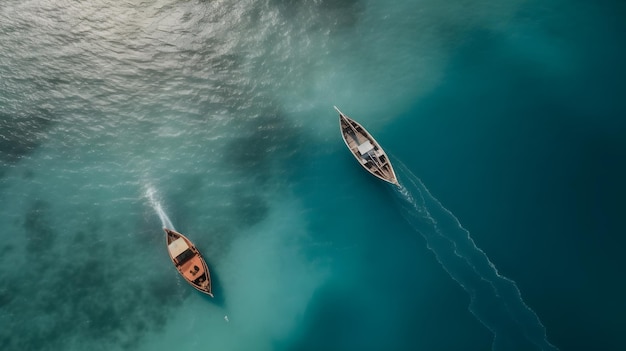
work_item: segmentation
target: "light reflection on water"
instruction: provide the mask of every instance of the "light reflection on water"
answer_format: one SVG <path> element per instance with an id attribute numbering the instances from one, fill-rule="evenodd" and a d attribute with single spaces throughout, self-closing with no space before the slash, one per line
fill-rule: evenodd
<path id="1" fill-rule="evenodd" d="M 184 319 L 199 308 L 207 308 L 206 315 L 190 318 L 219 345 L 226 345 L 231 349 L 248 349 L 252 341 L 271 349 L 273 340 L 286 337 L 295 328 L 315 289 L 324 283 L 325 269 L 307 266 L 303 245 L 308 239 L 305 224 L 316 219 L 315 214 L 300 212 L 289 191 L 295 170 L 313 156 L 319 144 L 333 143 L 337 134 L 332 104 L 342 105 L 379 127 L 437 82 L 447 51 L 442 42 L 453 42 L 463 30 L 444 36 L 428 13 L 437 13 L 451 21 L 462 19 L 449 5 L 400 3 L 349 1 L 345 2 L 223 1 L 168 1 L 146 2 L 8 1 L 0 9 L 0 69 L 0 99 L 3 154 L 0 191 L 5 202 L 0 221 L 14 236 L 2 244 L 3 261 L 24 263 L 42 276 L 25 280 L 21 272 L 4 269 L 0 273 L 6 284 L 0 291 L 0 324 L 12 326 L 0 331 L 0 344 L 9 349 L 103 349 L 135 349 L 151 343 L 142 335 L 173 334 L 181 329 L 170 322 Z M 158 221 L 170 218 L 181 231 L 197 233 L 197 242 L 224 283 L 224 306 L 199 299 L 178 279 L 167 258 Z M 144 199 L 146 179 L 159 191 L 158 201 L 167 209 L 156 216 Z M 221 338 L 203 326 L 204 317 L 218 330 L 242 328 Z M 496 14 L 503 18 L 515 8 L 515 2 Z M 478 20 L 488 18 L 477 4 Z M 472 20 L 463 19 L 463 25 L 473 26 Z M 227 327 L 222 316 L 231 317 Z"/>

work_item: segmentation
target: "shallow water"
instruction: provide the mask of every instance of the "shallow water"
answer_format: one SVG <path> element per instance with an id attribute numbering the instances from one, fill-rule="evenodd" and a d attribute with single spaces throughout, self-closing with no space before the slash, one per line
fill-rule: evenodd
<path id="1" fill-rule="evenodd" d="M 620 268 L 626 263 L 620 255 L 626 154 L 624 112 L 625 5 L 608 1 L 576 6 L 562 2 L 414 1 L 170 1 L 142 2 L 6 1 L 0 7 L 0 223 L 5 230 L 0 245 L 0 326 L 0 350 L 163 350 L 167 349 L 286 350 L 400 350 L 623 349 L 624 284 Z M 467 231 L 471 251 L 496 282 L 512 282 L 493 291 L 504 303 L 467 290 L 465 267 L 445 264 L 423 227 L 419 234 L 391 188 L 363 172 L 341 142 L 333 104 L 364 125 L 415 180 Z M 161 226 L 173 225 L 197 244 L 212 269 L 216 299 L 204 298 L 180 279 L 168 260 Z M 513 301 L 500 293 L 513 285 Z"/>

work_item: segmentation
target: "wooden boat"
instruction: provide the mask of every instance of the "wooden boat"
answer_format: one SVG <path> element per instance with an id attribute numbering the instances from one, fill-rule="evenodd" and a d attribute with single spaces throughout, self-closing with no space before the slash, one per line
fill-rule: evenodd
<path id="1" fill-rule="evenodd" d="M 387 155 L 370 133 L 358 123 L 343 113 L 335 106 L 335 110 L 339 113 L 341 134 L 346 145 L 360 164 L 370 173 L 380 179 L 399 186 L 395 173 Z"/>
<path id="2" fill-rule="evenodd" d="M 199 291 L 212 297 L 210 273 L 207 264 L 200 253 L 192 242 L 182 234 L 168 228 L 164 228 L 166 235 L 166 239 L 169 255 L 176 268 L 186 281 Z"/>

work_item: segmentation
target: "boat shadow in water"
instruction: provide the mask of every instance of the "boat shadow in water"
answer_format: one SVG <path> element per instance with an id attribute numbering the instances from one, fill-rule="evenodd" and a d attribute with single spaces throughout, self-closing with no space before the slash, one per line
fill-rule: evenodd
<path id="1" fill-rule="evenodd" d="M 222 308 L 225 308 L 226 304 L 226 300 L 223 286 L 221 283 L 220 275 L 218 271 L 214 269 L 211 269 L 211 282 L 213 297 L 211 297 L 198 291 L 195 292 L 202 295 L 205 299 Z M 204 256 L 206 262 L 209 267 L 215 267 L 213 260 Z"/>

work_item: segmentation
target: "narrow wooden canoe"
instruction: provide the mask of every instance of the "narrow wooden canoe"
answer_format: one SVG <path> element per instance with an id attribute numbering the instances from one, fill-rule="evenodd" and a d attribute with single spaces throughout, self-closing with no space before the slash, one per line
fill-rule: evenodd
<path id="1" fill-rule="evenodd" d="M 395 173 L 387 155 L 370 133 L 366 129 L 343 113 L 335 106 L 335 110 L 339 113 L 341 134 L 346 145 L 357 160 L 368 172 L 380 179 L 399 186 Z"/>
<path id="2" fill-rule="evenodd" d="M 167 246 L 170 257 L 176 268 L 186 281 L 199 291 L 212 297 L 210 273 L 207 265 L 201 254 L 192 242 L 182 234 L 168 228 L 164 228 L 166 235 Z"/>

